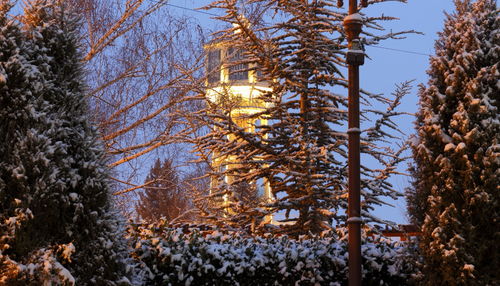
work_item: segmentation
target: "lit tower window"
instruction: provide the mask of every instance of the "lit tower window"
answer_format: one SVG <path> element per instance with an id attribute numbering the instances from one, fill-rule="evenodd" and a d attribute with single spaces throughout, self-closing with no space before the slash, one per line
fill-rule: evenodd
<path id="1" fill-rule="evenodd" d="M 221 50 L 219 49 L 212 49 L 214 50 L 209 50 L 207 54 L 207 71 L 208 79 L 207 79 L 209 84 L 219 83 L 221 79 Z"/>
<path id="2" fill-rule="evenodd" d="M 235 48 L 231 47 L 227 48 L 228 72 L 228 78 L 230 82 L 239 81 L 239 80 L 248 81 L 249 75 L 248 63 L 245 62 L 244 52 L 240 49 Z"/>

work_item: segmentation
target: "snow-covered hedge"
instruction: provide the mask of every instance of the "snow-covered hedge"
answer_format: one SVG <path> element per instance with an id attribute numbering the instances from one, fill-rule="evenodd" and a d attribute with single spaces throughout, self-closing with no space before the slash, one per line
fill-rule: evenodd
<path id="1" fill-rule="evenodd" d="M 339 285 L 347 285 L 347 238 L 341 231 L 314 238 L 304 238 L 296 240 L 285 236 L 279 237 L 249 237 L 237 232 L 204 232 L 197 228 L 171 228 L 159 225 L 135 226 L 129 230 L 134 246 L 134 256 L 142 266 L 146 285 Z M 366 237 L 362 248 L 363 262 L 363 285 L 409 285 L 414 270 L 408 258 L 408 252 L 404 245 L 378 237 Z"/>

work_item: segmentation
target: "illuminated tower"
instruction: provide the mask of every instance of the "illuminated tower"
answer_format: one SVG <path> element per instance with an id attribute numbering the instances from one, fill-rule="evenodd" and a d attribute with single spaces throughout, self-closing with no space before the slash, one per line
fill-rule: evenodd
<path id="1" fill-rule="evenodd" d="M 250 65 L 244 62 L 245 56 L 242 50 L 232 47 L 229 42 L 217 42 L 206 45 L 205 49 L 207 57 L 207 96 L 209 101 L 222 105 L 227 103 L 231 104 L 230 114 L 235 123 L 241 128 L 244 128 L 246 132 L 255 132 L 255 125 L 267 124 L 267 119 L 256 117 L 249 118 L 249 116 L 260 112 L 266 107 L 266 103 L 259 99 L 262 93 L 270 90 L 268 83 L 257 79 L 257 71 Z M 222 157 L 214 154 L 212 161 L 212 166 L 223 171 L 223 168 L 234 168 L 239 165 L 235 156 L 228 156 Z M 247 182 L 254 187 L 259 196 L 267 200 L 272 200 L 272 196 L 269 183 L 264 180 L 260 180 L 255 182 Z M 230 183 L 232 179 L 230 176 L 224 176 L 225 183 Z M 214 179 L 211 184 L 213 186 L 220 182 Z M 228 203 L 228 197 L 225 195 L 223 203 Z M 228 140 L 235 140 L 237 139 L 229 135 Z"/>

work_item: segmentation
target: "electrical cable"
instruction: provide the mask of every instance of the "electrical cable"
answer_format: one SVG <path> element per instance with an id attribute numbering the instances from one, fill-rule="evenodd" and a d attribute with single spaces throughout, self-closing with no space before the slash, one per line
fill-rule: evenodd
<path id="1" fill-rule="evenodd" d="M 367 45 L 367 46 L 375 48 L 382 49 L 399 52 L 404 53 L 417 55 L 429 57 L 433 55 L 424 53 L 413 51 L 385 47 L 381 46 L 373 45 Z M 194 12 L 208 15 L 218 17 L 219 15 L 213 13 L 202 11 L 195 9 L 181 6 L 167 3 L 165 3 L 165 5 L 177 8 Z"/>
<path id="2" fill-rule="evenodd" d="M 192 11 L 195 12 L 212 16 L 218 17 L 220 15 L 215 15 L 217 14 L 207 12 L 194 9 L 186 7 L 176 5 L 167 3 L 165 3 L 165 5 L 181 9 L 186 10 Z"/>
<path id="3" fill-rule="evenodd" d="M 401 49 L 389 48 L 381 46 L 371 45 L 367 45 L 367 46 L 376 48 L 383 49 L 387 50 L 400 52 L 405 53 L 419 55 L 424 56 L 428 56 L 428 57 L 432 56 L 432 55 L 419 52 L 405 50 Z"/>

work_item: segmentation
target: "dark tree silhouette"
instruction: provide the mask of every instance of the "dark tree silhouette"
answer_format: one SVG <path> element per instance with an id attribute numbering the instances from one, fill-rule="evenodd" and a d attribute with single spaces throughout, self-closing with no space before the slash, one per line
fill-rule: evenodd
<path id="1" fill-rule="evenodd" d="M 139 194 L 140 199 L 136 206 L 137 213 L 145 220 L 149 222 L 153 222 L 163 218 L 171 220 L 177 217 L 187 211 L 190 205 L 187 195 L 180 186 L 180 179 L 178 173 L 171 160 L 168 159 L 161 163 L 160 159 L 157 159 L 145 181 L 146 187 L 144 187 L 144 192 Z"/>

